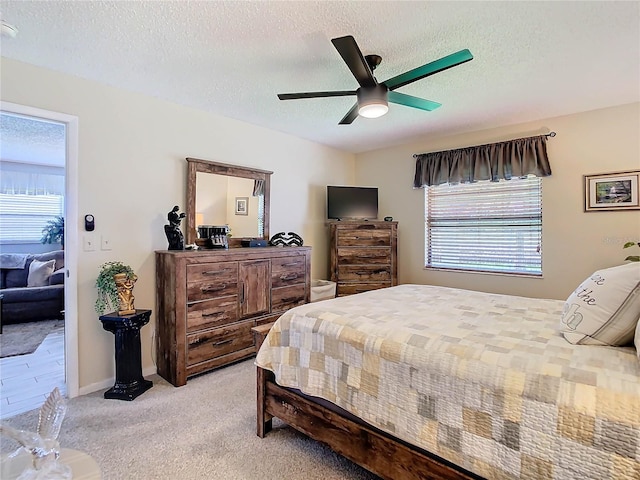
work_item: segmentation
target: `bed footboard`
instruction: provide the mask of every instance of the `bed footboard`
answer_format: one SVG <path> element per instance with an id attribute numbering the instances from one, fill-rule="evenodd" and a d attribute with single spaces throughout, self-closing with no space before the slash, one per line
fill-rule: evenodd
<path id="1" fill-rule="evenodd" d="M 367 424 L 355 421 L 350 415 L 341 413 L 313 401 L 297 392 L 277 385 L 272 372 L 257 367 L 257 435 L 262 438 L 271 430 L 273 417 L 277 417 L 292 427 L 310 437 L 329 446 L 332 450 L 385 479 L 421 480 L 430 479 L 465 480 L 482 478 L 450 464 L 444 460 L 398 439 Z"/>

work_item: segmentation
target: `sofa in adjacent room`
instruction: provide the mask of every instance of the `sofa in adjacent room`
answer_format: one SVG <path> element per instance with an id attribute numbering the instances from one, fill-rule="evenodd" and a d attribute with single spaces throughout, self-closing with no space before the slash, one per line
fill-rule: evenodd
<path id="1" fill-rule="evenodd" d="M 28 254 L 6 253 L 0 254 L 0 289 L 2 309 L 2 325 L 49 319 L 63 318 L 64 312 L 64 250 L 58 250 L 41 254 Z"/>

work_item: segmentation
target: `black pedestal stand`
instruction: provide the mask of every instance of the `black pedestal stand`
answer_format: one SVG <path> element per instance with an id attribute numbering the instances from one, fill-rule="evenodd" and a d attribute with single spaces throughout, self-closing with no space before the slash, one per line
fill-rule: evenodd
<path id="1" fill-rule="evenodd" d="M 104 393 L 104 399 L 117 399 L 131 401 L 152 387 L 152 382 L 144 379 L 142 375 L 141 358 L 140 328 L 149 322 L 151 310 L 136 310 L 134 314 L 120 316 L 115 312 L 99 317 L 105 330 L 112 332 L 115 336 L 115 350 L 116 378 L 115 385 Z"/>

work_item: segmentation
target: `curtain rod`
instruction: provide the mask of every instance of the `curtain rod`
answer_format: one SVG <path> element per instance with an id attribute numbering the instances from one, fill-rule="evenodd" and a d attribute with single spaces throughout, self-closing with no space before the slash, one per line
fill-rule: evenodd
<path id="1" fill-rule="evenodd" d="M 547 134 L 544 134 L 540 136 L 550 137 L 552 138 L 556 136 L 556 132 L 554 131 L 552 131 Z M 416 158 L 421 155 L 425 155 L 423 154 L 415 154 L 414 153 L 413 158 Z M 496 142 L 499 143 L 504 143 L 502 142 Z"/>

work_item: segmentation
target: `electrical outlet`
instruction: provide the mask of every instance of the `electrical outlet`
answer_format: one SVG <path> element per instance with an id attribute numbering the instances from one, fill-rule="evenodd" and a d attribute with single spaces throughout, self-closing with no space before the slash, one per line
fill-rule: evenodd
<path id="1" fill-rule="evenodd" d="M 95 251 L 95 241 L 93 237 L 94 236 L 85 235 L 83 238 L 83 248 L 85 252 Z"/>
<path id="2" fill-rule="evenodd" d="M 113 249 L 111 247 L 111 243 L 109 237 L 102 235 L 101 238 L 101 250 L 105 251 Z"/>

